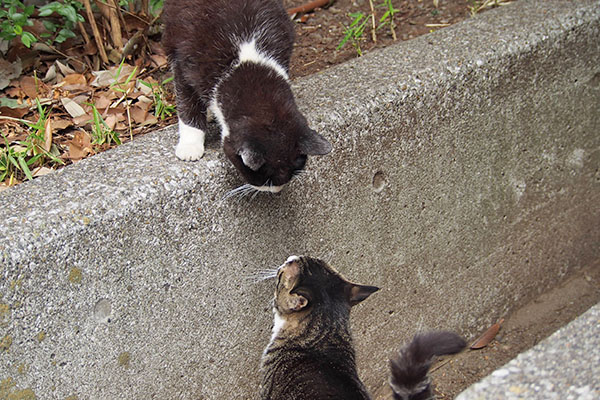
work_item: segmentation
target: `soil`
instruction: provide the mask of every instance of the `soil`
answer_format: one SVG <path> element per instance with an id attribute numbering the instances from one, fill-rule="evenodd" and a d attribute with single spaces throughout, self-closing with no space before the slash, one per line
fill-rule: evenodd
<path id="1" fill-rule="evenodd" d="M 441 359 L 433 366 L 431 376 L 435 386 L 438 400 L 449 400 L 454 398 L 464 389 L 480 380 L 524 351 L 534 346 L 541 341 L 600 301 L 600 259 L 596 264 L 579 271 L 560 285 L 544 293 L 506 317 L 496 338 L 485 348 L 478 350 L 467 350 L 455 356 Z M 392 398 L 388 387 L 384 386 L 374 393 L 374 398 L 378 400 L 388 400 Z"/>
<path id="2" fill-rule="evenodd" d="M 368 16 L 371 12 L 369 0 L 337 0 L 327 9 L 317 9 L 296 19 L 296 41 L 291 63 L 290 74 L 292 78 L 304 76 L 315 73 L 358 56 L 357 52 L 349 41 L 340 50 L 336 50 L 345 33 L 345 27 L 350 25 L 353 19 L 347 15 L 351 13 L 360 12 Z M 471 16 L 469 5 L 474 2 L 465 0 L 440 0 L 436 9 L 433 0 L 394 0 L 393 4 L 397 10 L 394 18 L 397 41 L 408 40 L 461 21 Z M 360 41 L 360 46 L 363 53 L 395 43 L 388 25 L 376 30 L 376 42 L 372 41 L 371 30 L 372 23 L 369 19 L 364 35 L 364 40 Z M 384 0 L 373 0 L 377 25 L 386 10 L 379 6 Z M 284 6 L 288 9 L 305 4 L 308 0 L 284 0 Z"/>

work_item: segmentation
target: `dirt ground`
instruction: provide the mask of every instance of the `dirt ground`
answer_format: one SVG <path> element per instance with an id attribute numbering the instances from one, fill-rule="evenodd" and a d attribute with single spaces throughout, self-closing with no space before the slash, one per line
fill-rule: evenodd
<path id="1" fill-rule="evenodd" d="M 579 271 L 562 284 L 551 290 L 544 293 L 524 306 L 516 310 L 506 317 L 496 338 L 485 348 L 478 350 L 467 350 L 455 356 L 441 359 L 432 367 L 432 379 L 436 387 L 438 400 L 451 400 L 467 387 L 483 378 L 515 357 L 520 353 L 532 347 L 600 301 L 600 260 L 594 265 Z M 391 391 L 385 386 L 373 393 L 376 400 L 391 400 Z"/>
<path id="2" fill-rule="evenodd" d="M 357 57 L 357 52 L 349 41 L 341 50 L 335 50 L 344 36 L 345 26 L 349 26 L 353 19 L 347 15 L 350 13 L 361 12 L 368 16 L 371 12 L 369 0 L 336 0 L 332 6 L 325 9 L 318 9 L 301 17 L 303 22 L 296 19 L 296 32 L 297 36 L 292 60 L 290 74 L 292 78 L 308 75 L 325 69 L 331 66 Z M 397 41 L 408 40 L 413 38 L 461 21 L 472 16 L 468 6 L 478 2 L 466 0 L 439 0 L 437 9 L 432 0 L 393 0 L 392 2 L 397 11 L 394 18 Z M 395 43 L 388 25 L 376 30 L 377 43 L 372 41 L 371 30 L 372 23 L 369 19 L 361 46 L 363 53 Z M 305 4 L 308 0 L 284 0 L 284 6 L 288 9 Z M 379 6 L 384 0 L 373 0 L 377 20 L 383 16 L 385 9 Z"/>

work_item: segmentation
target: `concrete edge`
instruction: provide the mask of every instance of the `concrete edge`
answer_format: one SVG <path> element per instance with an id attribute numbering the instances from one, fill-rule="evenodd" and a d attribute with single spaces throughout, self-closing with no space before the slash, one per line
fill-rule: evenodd
<path id="1" fill-rule="evenodd" d="M 457 396 L 456 400 L 527 399 L 569 399 L 590 400 L 600 398 L 600 341 L 600 304 L 597 304 L 580 316 L 532 348 L 522 353 L 484 379 L 468 388 Z"/>

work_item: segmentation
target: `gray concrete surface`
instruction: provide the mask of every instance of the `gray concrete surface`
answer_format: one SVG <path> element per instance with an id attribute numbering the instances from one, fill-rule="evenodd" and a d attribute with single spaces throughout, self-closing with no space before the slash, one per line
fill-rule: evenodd
<path id="1" fill-rule="evenodd" d="M 222 200 L 223 195 L 241 182 L 226 161 L 214 135 L 204 158 L 195 164 L 174 159 L 175 130 L 156 132 L 53 174 L 0 193 L 0 379 L 4 392 L 22 396 L 30 392 L 43 399 L 200 399 L 251 398 L 257 387 L 259 357 L 270 335 L 272 282 L 253 283 L 249 277 L 258 270 L 278 265 L 291 254 L 309 254 L 327 259 L 351 279 L 383 288 L 354 311 L 353 324 L 361 372 L 368 387 L 380 386 L 387 378 L 387 357 L 419 328 L 455 329 L 468 337 L 600 255 L 600 225 L 600 1 L 520 1 L 423 37 L 386 49 L 294 83 L 298 101 L 312 125 L 334 143 L 332 155 L 310 159 L 305 177 L 277 196 Z"/>
<path id="2" fill-rule="evenodd" d="M 600 304 L 593 307 L 585 313 L 531 349 L 517 357 L 479 382 L 470 387 L 458 396 L 456 400 L 558 400 L 594 400 L 600 398 L 600 317 Z"/>

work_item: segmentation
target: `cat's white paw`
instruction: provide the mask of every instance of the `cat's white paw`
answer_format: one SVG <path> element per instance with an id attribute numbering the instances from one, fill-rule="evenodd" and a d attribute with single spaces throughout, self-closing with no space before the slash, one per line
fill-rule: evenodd
<path id="1" fill-rule="evenodd" d="M 193 161 L 198 160 L 204 155 L 204 144 L 205 134 L 201 129 L 195 128 L 184 123 L 180 119 L 179 124 L 179 141 L 175 150 L 176 156 L 180 159 L 186 161 Z"/>
<path id="2" fill-rule="evenodd" d="M 203 143 L 185 143 L 179 142 L 176 147 L 175 153 L 177 157 L 181 160 L 186 161 L 194 161 L 198 160 L 203 157 L 204 151 L 204 147 Z"/>

